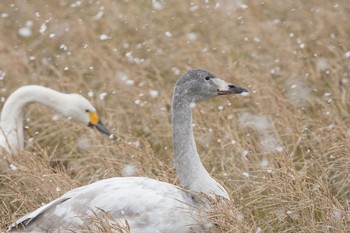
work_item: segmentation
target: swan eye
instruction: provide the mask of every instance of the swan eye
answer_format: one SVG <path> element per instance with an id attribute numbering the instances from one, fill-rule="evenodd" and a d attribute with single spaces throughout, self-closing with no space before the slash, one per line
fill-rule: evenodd
<path id="1" fill-rule="evenodd" d="M 205 80 L 209 81 L 207 80 L 210 80 L 210 76 L 206 76 L 205 79 Z"/>
<path id="2" fill-rule="evenodd" d="M 87 109 L 84 111 L 87 113 L 91 112 Z"/>

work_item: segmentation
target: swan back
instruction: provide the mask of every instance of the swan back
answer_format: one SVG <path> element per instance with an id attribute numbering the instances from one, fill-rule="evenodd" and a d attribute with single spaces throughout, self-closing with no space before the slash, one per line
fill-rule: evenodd
<path id="1" fill-rule="evenodd" d="M 198 224 L 198 219 L 200 214 L 194 206 L 198 205 L 196 199 L 190 194 L 171 184 L 144 177 L 117 177 L 99 181 L 73 190 L 18 220 L 16 225 L 25 227 L 26 232 L 65 232 L 65 230 L 80 231 L 82 226 L 87 224 L 89 220 L 95 214 L 102 217 L 104 212 L 107 212 L 114 217 L 119 220 L 120 224 L 125 225 L 125 219 L 131 227 L 131 232 L 138 233 L 143 233 L 166 232 L 170 233 L 187 232 L 200 232 Z"/>

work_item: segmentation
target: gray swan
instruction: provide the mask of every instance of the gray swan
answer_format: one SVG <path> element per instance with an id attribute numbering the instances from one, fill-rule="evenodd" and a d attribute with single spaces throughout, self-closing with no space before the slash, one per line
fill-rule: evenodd
<path id="1" fill-rule="evenodd" d="M 119 177 L 101 180 L 94 183 L 71 190 L 55 200 L 39 208 L 33 212 L 19 219 L 12 227 L 12 231 L 41 232 L 71 232 L 68 230 L 78 230 L 85 225 L 88 218 L 93 214 L 100 216 L 107 212 L 112 216 L 119 219 L 122 225 L 127 221 L 132 233 L 151 233 L 162 232 L 173 233 L 198 232 L 202 231 L 196 218 L 201 203 L 190 193 L 202 193 L 212 196 L 218 195 L 230 199 L 227 191 L 211 177 L 202 164 L 197 151 L 192 128 L 192 110 L 194 104 L 217 96 L 247 92 L 246 89 L 230 84 L 204 70 L 191 70 L 184 74 L 177 82 L 174 89 L 172 111 L 173 139 L 175 167 L 183 187 L 176 186 L 172 184 L 144 177 Z"/>

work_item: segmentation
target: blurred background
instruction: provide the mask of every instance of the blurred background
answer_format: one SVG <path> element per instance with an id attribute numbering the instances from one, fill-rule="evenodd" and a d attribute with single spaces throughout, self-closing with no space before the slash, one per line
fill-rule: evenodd
<path id="1" fill-rule="evenodd" d="M 74 1 L 67 0 L 47 1 L 1 0 L 0 6 L 0 106 L 15 89 L 28 84 L 38 84 L 68 93 L 77 92 L 85 96 L 96 106 L 103 121 L 117 136 L 116 142 L 104 137 L 89 128 L 63 120 L 55 113 L 43 107 L 32 104 L 25 113 L 26 153 L 13 158 L 16 169 L 8 169 L 0 175 L 0 224 L 4 225 L 73 188 L 107 177 L 137 175 L 150 177 L 178 184 L 172 162 L 171 105 L 172 90 L 176 81 L 185 71 L 195 68 L 205 69 L 226 80 L 249 90 L 250 96 L 226 96 L 197 105 L 194 111 L 194 129 L 199 153 L 207 170 L 227 188 L 234 201 L 231 207 L 221 213 L 217 231 L 260 232 L 347 232 L 350 225 L 350 133 L 349 120 L 350 2 L 346 0 L 298 0 L 294 1 L 248 0 L 199 0 L 187 1 L 145 0 L 133 1 L 124 0 Z"/>

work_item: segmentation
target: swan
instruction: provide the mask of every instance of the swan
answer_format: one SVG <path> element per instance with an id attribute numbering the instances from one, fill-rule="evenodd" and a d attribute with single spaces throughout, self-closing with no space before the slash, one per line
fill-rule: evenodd
<path id="1" fill-rule="evenodd" d="M 41 232 L 68 232 L 81 229 L 92 215 L 102 216 L 106 212 L 110 215 L 119 219 L 122 226 L 126 227 L 125 220 L 133 233 L 146 233 L 165 232 L 169 233 L 188 232 L 201 232 L 200 225 L 196 219 L 199 215 L 198 210 L 201 204 L 191 193 L 202 193 L 212 196 L 218 195 L 229 200 L 228 191 L 211 177 L 202 164 L 197 151 L 192 128 L 192 109 L 196 103 L 221 95 L 234 94 L 247 92 L 246 89 L 230 84 L 204 70 L 192 70 L 185 73 L 177 82 L 174 89 L 172 111 L 174 158 L 176 171 L 183 187 L 176 186 L 172 184 L 145 177 L 118 177 L 101 180 L 94 183 L 71 190 L 55 200 L 39 208 L 33 212 L 21 218 L 12 225 L 12 231 Z"/>
<path id="2" fill-rule="evenodd" d="M 23 121 L 23 112 L 26 106 L 32 103 L 38 103 L 48 107 L 63 115 L 65 117 L 74 121 L 82 123 L 91 127 L 94 127 L 104 134 L 111 135 L 107 128 L 103 124 L 100 120 L 96 112 L 96 110 L 90 102 L 82 96 L 78 94 L 67 94 L 59 92 L 49 88 L 37 85 L 30 85 L 26 86 L 23 86 L 19 88 L 9 96 L 3 107 L 0 118 L 0 148 L 1 148 L 10 153 L 18 153 L 23 151 L 24 144 Z"/>

